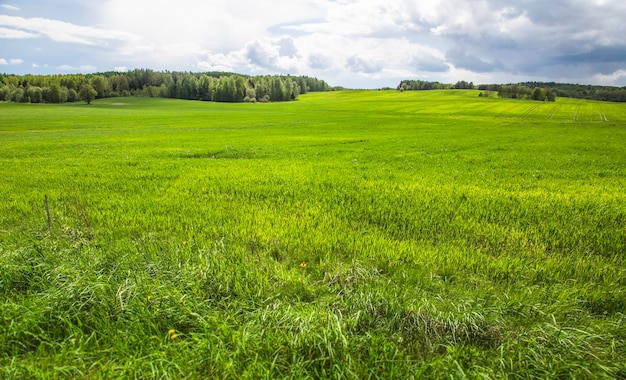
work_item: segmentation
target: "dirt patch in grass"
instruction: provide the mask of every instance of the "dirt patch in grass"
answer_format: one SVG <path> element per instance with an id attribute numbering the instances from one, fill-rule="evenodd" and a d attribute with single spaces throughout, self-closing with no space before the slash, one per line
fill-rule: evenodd
<path id="1" fill-rule="evenodd" d="M 116 102 L 112 102 L 114 103 L 110 103 L 110 105 L 115 106 L 123 106 L 128 105 L 128 103 Z"/>

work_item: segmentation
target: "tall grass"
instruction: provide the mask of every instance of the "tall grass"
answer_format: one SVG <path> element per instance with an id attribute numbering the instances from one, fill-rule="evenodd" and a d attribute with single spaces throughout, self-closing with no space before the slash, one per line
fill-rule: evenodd
<path id="1" fill-rule="evenodd" d="M 564 99 L 551 103 L 479 98 L 475 91 L 371 92 L 308 94 L 289 104 L 222 104 L 141 98 L 105 99 L 90 105 L 0 105 L 0 378 L 218 377 L 223 378 L 344 378 L 539 377 L 618 378 L 626 376 L 626 265 L 623 257 L 626 250 L 626 109 L 623 105 Z M 47 223 L 44 196 L 49 198 L 51 225 Z"/>

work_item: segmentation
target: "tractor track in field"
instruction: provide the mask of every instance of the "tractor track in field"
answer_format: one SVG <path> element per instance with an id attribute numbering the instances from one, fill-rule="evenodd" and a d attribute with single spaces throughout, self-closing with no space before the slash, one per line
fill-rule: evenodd
<path id="1" fill-rule="evenodd" d="M 554 106 L 548 113 L 546 116 L 546 119 L 550 120 L 552 119 L 554 115 L 557 111 L 559 107 L 558 106 Z"/>
<path id="2" fill-rule="evenodd" d="M 606 115 L 602 106 L 601 105 L 597 105 L 597 109 L 600 117 L 600 121 L 604 121 L 605 122 L 609 121 Z"/>
<path id="3" fill-rule="evenodd" d="M 529 114 L 533 112 L 535 109 L 539 107 L 539 105 L 534 105 L 528 109 L 521 115 L 517 118 L 522 120 L 526 118 L 527 118 Z"/>
<path id="4" fill-rule="evenodd" d="M 580 105 L 577 105 L 574 110 L 572 118 L 574 121 L 578 121 L 579 112 L 580 108 Z"/>

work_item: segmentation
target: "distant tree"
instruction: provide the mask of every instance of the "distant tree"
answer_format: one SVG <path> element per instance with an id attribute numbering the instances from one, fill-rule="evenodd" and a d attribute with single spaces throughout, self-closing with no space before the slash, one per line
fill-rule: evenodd
<path id="1" fill-rule="evenodd" d="M 67 101 L 70 102 L 75 102 L 79 100 L 79 95 L 77 91 L 73 88 L 70 88 L 67 93 Z"/>
<path id="2" fill-rule="evenodd" d="M 272 79 L 270 92 L 270 96 L 273 101 L 281 101 L 285 100 L 286 96 L 285 98 L 286 89 L 283 83 L 279 77 L 273 77 Z"/>
<path id="3" fill-rule="evenodd" d="M 115 92 L 117 96 L 123 95 L 124 91 L 128 91 L 130 90 L 129 83 L 127 76 L 122 74 L 116 74 L 110 78 L 110 82 L 112 91 Z"/>
<path id="4" fill-rule="evenodd" d="M 51 103 L 64 103 L 67 99 L 67 93 L 68 91 L 66 87 L 61 86 L 57 83 L 53 83 L 49 88 L 49 89 L 46 93 L 45 100 Z"/>
<path id="5" fill-rule="evenodd" d="M 31 104 L 32 103 L 41 103 L 43 99 L 43 92 L 41 88 L 37 86 L 29 86 L 27 90 L 27 95 L 30 99 Z"/>
<path id="6" fill-rule="evenodd" d="M 109 84 L 108 79 L 101 75 L 96 75 L 91 78 L 91 85 L 93 89 L 97 91 L 97 97 L 100 98 L 106 97 L 107 93 L 109 90 Z"/>
<path id="7" fill-rule="evenodd" d="M 289 77 L 288 76 L 284 82 L 284 84 L 286 91 L 286 96 L 284 100 L 296 100 L 300 93 L 300 90 L 298 84 Z"/>
<path id="8" fill-rule="evenodd" d="M 254 80 L 254 85 L 256 96 L 257 101 L 269 101 L 269 92 L 270 94 L 269 86 L 267 80 L 267 78 L 263 77 L 259 77 Z"/>
<path id="9" fill-rule="evenodd" d="M 79 95 L 80 99 L 83 100 L 88 104 L 90 104 L 96 97 L 98 93 L 97 92 L 90 84 L 83 84 L 83 85 L 80 90 Z"/>
<path id="10" fill-rule="evenodd" d="M 246 95 L 247 85 L 246 87 L 247 81 L 243 76 L 237 76 L 234 82 L 235 84 L 235 97 L 233 101 L 236 102 L 242 102 Z"/>
<path id="11" fill-rule="evenodd" d="M 465 81 L 458 81 L 454 86 L 455 89 L 473 89 L 474 87 L 474 86 L 473 82 L 469 82 L 469 83 Z"/>
<path id="12" fill-rule="evenodd" d="M 11 92 L 10 97 L 11 102 L 20 103 L 23 101 L 24 97 L 24 92 L 22 88 L 16 88 Z"/>
<path id="13" fill-rule="evenodd" d="M 237 88 L 234 79 L 230 76 L 219 77 L 216 87 L 215 95 L 213 100 L 220 102 L 234 102 L 236 97 Z"/>
<path id="14" fill-rule="evenodd" d="M 158 96 L 161 98 L 168 98 L 170 97 L 170 93 L 169 88 L 165 83 L 159 87 L 159 91 Z"/>
<path id="15" fill-rule="evenodd" d="M 246 95 L 244 98 L 244 102 L 256 102 L 256 93 L 255 88 L 247 88 L 246 91 Z"/>
<path id="16" fill-rule="evenodd" d="M 197 79 L 191 74 L 187 73 L 180 77 L 176 85 L 176 97 L 180 99 L 194 100 L 198 99 L 197 86 Z"/>
<path id="17" fill-rule="evenodd" d="M 143 88 L 142 96 L 149 97 L 153 98 L 158 96 L 160 88 L 155 86 L 147 85 Z"/>
<path id="18" fill-rule="evenodd" d="M 69 90 L 72 89 L 76 90 L 80 88 L 79 87 L 78 83 L 79 83 L 77 75 L 69 75 L 61 78 L 60 83 L 61 86 L 65 87 Z"/>
<path id="19" fill-rule="evenodd" d="M 297 82 L 299 88 L 300 94 L 306 94 L 309 90 L 306 81 L 304 77 L 298 77 Z"/>
<path id="20" fill-rule="evenodd" d="M 545 92 L 542 88 L 538 87 L 536 87 L 532 90 L 531 99 L 533 100 L 537 100 L 541 101 L 545 100 Z"/>
<path id="21" fill-rule="evenodd" d="M 454 88 L 455 86 L 447 84 L 443 84 L 439 82 L 431 82 L 420 80 L 404 80 L 397 86 L 397 90 L 401 91 L 414 90 L 438 90 L 443 89 Z"/>
<path id="22" fill-rule="evenodd" d="M 198 94 L 198 98 L 201 100 L 208 101 L 212 100 L 213 85 L 213 79 L 207 75 L 202 75 L 198 81 L 198 86 L 197 90 Z"/>
<path id="23" fill-rule="evenodd" d="M 526 85 L 522 84 L 513 84 L 511 85 L 506 85 L 500 86 L 498 93 L 498 97 L 502 98 L 523 99 L 528 99 L 540 101 L 555 101 L 556 97 L 554 91 L 548 88 L 536 87 L 532 88 Z"/>

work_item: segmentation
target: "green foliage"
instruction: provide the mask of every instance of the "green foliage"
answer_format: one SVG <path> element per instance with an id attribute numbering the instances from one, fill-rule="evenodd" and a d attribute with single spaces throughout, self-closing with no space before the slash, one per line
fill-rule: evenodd
<path id="1" fill-rule="evenodd" d="M 96 98 L 102 98 L 107 97 L 109 89 L 109 82 L 107 78 L 102 75 L 94 75 L 89 80 L 92 87 L 97 93 Z"/>
<path id="2" fill-rule="evenodd" d="M 31 103 L 41 103 L 43 99 L 43 92 L 41 88 L 36 86 L 29 86 L 27 90 L 27 95 L 29 98 Z"/>
<path id="3" fill-rule="evenodd" d="M 9 96 L 9 100 L 16 103 L 20 103 L 27 99 L 24 96 L 24 90 L 21 88 L 16 88 L 11 91 Z"/>
<path id="4" fill-rule="evenodd" d="M 449 89 L 454 87 L 451 85 L 443 84 L 439 82 L 435 82 L 418 80 L 404 80 L 398 85 L 397 90 L 401 91 L 412 90 L 434 90 Z"/>
<path id="5" fill-rule="evenodd" d="M 553 90 L 549 88 L 536 87 L 532 88 L 522 85 L 516 85 L 500 86 L 498 90 L 498 96 L 502 98 L 521 99 L 527 99 L 539 101 L 548 101 L 553 102 L 556 100 L 556 96 Z"/>
<path id="6" fill-rule="evenodd" d="M 626 371 L 626 233 L 623 228 L 626 215 L 626 108 L 621 104 L 559 98 L 554 103 L 481 97 L 473 90 L 419 92 L 367 91 L 308 93 L 292 103 L 234 104 L 130 97 L 94 100 L 91 108 L 69 103 L 44 107 L 0 102 L 0 322 L 0 378 L 620 378 Z M 171 82 L 138 75 L 144 85 L 170 90 Z M 256 95 L 270 81 L 253 81 Z M 44 199 L 49 198 L 50 226 Z"/>
<path id="7" fill-rule="evenodd" d="M 79 95 L 80 99 L 84 101 L 88 104 L 92 104 L 91 103 L 96 97 L 98 93 L 97 92 L 90 84 L 84 83 L 81 87 Z"/>
<path id="8" fill-rule="evenodd" d="M 509 98 L 518 98 L 554 102 L 557 96 L 584 99 L 620 102 L 626 102 L 626 87 L 604 86 L 569 84 L 548 82 L 526 82 L 522 83 L 505 85 L 499 84 L 482 84 L 477 86 L 478 90 L 485 91 L 498 92 L 500 97 Z M 459 81 L 454 85 L 418 80 L 403 80 L 396 88 L 400 91 L 413 90 L 454 89 L 473 89 L 474 86 L 472 82 Z"/>
<path id="9" fill-rule="evenodd" d="M 546 82 L 524 82 L 516 85 L 528 88 L 532 91 L 536 88 L 540 88 L 546 91 L 547 101 L 552 101 L 551 97 L 556 98 L 556 96 L 584 99 L 619 102 L 626 102 L 626 87 L 586 85 Z M 488 85 L 481 85 L 477 88 L 481 90 L 498 91 L 504 85 L 493 84 Z"/>
<path id="10" fill-rule="evenodd" d="M 473 82 L 459 81 L 454 85 L 455 90 L 456 89 L 474 89 L 474 85 Z"/>
<path id="11" fill-rule="evenodd" d="M 323 81 L 316 78 L 284 76 L 259 76 L 253 77 L 230 73 L 201 73 L 159 72 L 138 69 L 124 73 L 112 72 L 86 75 L 80 74 L 41 76 L 27 75 L 23 76 L 11 75 L 0 78 L 0 100 L 9 100 L 15 102 L 42 102 L 54 103 L 73 102 L 79 100 L 81 87 L 86 84 L 91 85 L 97 92 L 96 98 L 139 96 L 225 102 L 262 101 L 285 101 L 296 100 L 300 94 L 312 91 L 331 91 L 330 87 Z M 30 97 L 24 94 L 31 88 L 42 87 L 42 100 L 32 101 Z"/>

